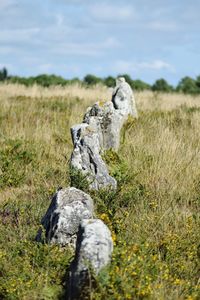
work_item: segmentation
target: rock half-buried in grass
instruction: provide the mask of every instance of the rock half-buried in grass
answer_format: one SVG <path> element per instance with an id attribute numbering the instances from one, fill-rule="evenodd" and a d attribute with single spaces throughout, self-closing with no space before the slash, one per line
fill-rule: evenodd
<path id="1" fill-rule="evenodd" d="M 68 287 L 69 293 L 68 299 L 82 299 L 83 294 L 89 293 L 89 286 L 91 286 L 93 274 L 96 276 L 110 261 L 113 248 L 113 243 L 110 230 L 108 228 L 101 220 L 97 219 L 82 220 L 78 233 L 75 257 L 72 263 L 70 268 L 69 283 Z"/>
<path id="2" fill-rule="evenodd" d="M 90 189 L 98 190 L 108 188 L 116 189 L 117 183 L 115 179 L 109 175 L 108 169 L 100 154 L 101 150 L 100 145 L 98 133 L 89 125 L 84 123 L 73 126 L 71 129 L 72 140 L 74 145 L 74 149 L 72 153 L 70 163 L 70 167 L 75 170 L 79 170 L 83 175 L 86 175 L 89 185 Z"/>
<path id="3" fill-rule="evenodd" d="M 71 188 L 59 189 L 53 197 L 50 205 L 48 209 L 41 222 L 43 228 L 40 228 L 36 237 L 36 240 L 39 241 L 51 243 L 55 243 L 61 245 L 70 245 L 75 246 L 77 235 L 78 229 L 80 224 L 83 219 L 93 218 L 93 201 L 90 196 L 82 191 L 77 189 L 73 187 L 69 187 Z"/>

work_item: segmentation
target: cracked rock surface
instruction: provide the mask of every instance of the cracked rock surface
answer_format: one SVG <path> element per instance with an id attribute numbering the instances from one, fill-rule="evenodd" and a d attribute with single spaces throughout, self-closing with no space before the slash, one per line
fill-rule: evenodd
<path id="1" fill-rule="evenodd" d="M 90 273 L 91 270 L 97 275 L 101 269 L 107 265 L 110 261 L 113 248 L 113 244 L 110 230 L 108 228 L 101 220 L 97 219 L 91 220 L 82 220 L 78 233 L 75 258 L 71 265 L 70 274 L 70 280 L 69 284 L 70 294 L 70 299 L 78 299 L 81 292 L 85 285 L 87 286 L 92 277 Z"/>
<path id="2" fill-rule="evenodd" d="M 106 165 L 101 156 L 100 151 L 101 151 L 98 133 L 86 123 L 82 123 L 71 128 L 71 132 L 72 138 L 74 145 L 74 149 L 71 157 L 70 166 L 71 167 L 78 170 L 83 174 L 86 175 L 90 188 L 96 190 L 107 187 L 112 187 L 110 188 L 116 189 L 117 184 L 115 179 L 110 176 Z"/>
<path id="3" fill-rule="evenodd" d="M 134 96 L 131 88 L 124 78 L 122 76 L 116 80 L 116 86 L 113 91 L 111 102 L 107 102 L 102 105 L 100 103 L 96 103 L 91 107 L 88 108 L 86 113 L 84 117 L 84 123 L 88 124 L 98 133 L 100 144 L 102 150 L 106 150 L 111 148 L 115 150 L 118 150 L 120 143 L 120 133 L 123 126 L 129 116 L 137 118 L 137 111 Z"/>
<path id="4" fill-rule="evenodd" d="M 99 103 L 95 103 L 93 106 L 88 108 L 84 117 L 83 123 L 76 125 L 71 128 L 71 132 L 74 148 L 70 162 L 70 166 L 80 171 L 87 176 L 90 184 L 90 188 L 97 190 L 103 188 L 109 188 L 116 189 L 117 183 L 115 179 L 110 176 L 107 167 L 102 158 L 101 155 L 104 150 L 112 149 L 117 150 L 120 144 L 120 133 L 124 123 L 125 123 L 129 116 L 137 118 L 137 112 L 133 93 L 131 88 L 124 78 L 118 78 L 116 81 L 116 86 L 113 92 L 112 100 L 103 104 Z"/>
<path id="5" fill-rule="evenodd" d="M 70 245 L 75 246 L 77 235 L 78 230 L 80 222 L 84 219 L 93 218 L 93 201 L 90 196 L 82 191 L 72 187 L 58 190 L 53 197 L 50 205 L 46 213 L 42 219 L 41 223 L 44 229 L 44 240 L 47 242 L 54 243 L 62 245 Z M 36 239 L 38 241 L 43 241 L 42 232 L 42 228 L 38 232 Z"/>

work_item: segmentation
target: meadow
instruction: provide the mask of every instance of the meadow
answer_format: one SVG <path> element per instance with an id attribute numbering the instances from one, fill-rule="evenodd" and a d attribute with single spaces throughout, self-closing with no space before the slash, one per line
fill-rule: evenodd
<path id="1" fill-rule="evenodd" d="M 200 243 L 199 205 L 200 201 L 200 96 L 168 93 L 169 94 L 148 92 L 135 92 L 135 97 L 140 117 L 136 120 L 130 118 L 124 126 L 121 136 L 121 145 L 118 153 L 110 150 L 104 154 L 104 159 L 108 163 L 111 175 L 118 180 L 118 188 L 116 192 L 101 191 L 91 193 L 95 203 L 95 213 L 110 227 L 115 245 L 111 265 L 101 272 L 90 292 L 90 299 L 144 299 L 173 300 L 180 299 L 191 300 L 200 299 Z M 72 149 L 70 127 L 75 124 L 81 122 L 87 107 L 97 101 L 111 100 L 112 89 L 101 86 L 86 88 L 75 84 L 63 87 L 50 87 L 46 88 L 35 85 L 30 87 L 14 84 L 0 84 L 0 299 L 15 300 L 53 300 L 65 298 L 67 270 L 73 256 L 73 251 L 66 247 L 36 243 L 34 239 L 40 224 L 41 219 L 49 205 L 52 196 L 59 187 L 68 187 L 70 183 L 68 163 Z M 83 183 L 82 188 L 88 189 Z"/>

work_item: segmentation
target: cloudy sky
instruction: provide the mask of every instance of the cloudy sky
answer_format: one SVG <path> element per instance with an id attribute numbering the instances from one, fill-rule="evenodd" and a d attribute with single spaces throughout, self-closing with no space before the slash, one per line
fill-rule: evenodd
<path id="1" fill-rule="evenodd" d="M 81 78 L 86 74 L 91 73 L 98 76 L 117 75 L 121 73 L 129 73 L 134 79 L 139 78 L 152 84 L 157 79 L 163 77 L 171 83 L 175 84 L 183 77 L 187 75 L 194 77 L 200 74 L 200 0 L 84 0 L 0 0 L 0 68 L 6 66 L 11 74 L 16 74 L 26 76 L 35 75 L 43 73 L 54 73 L 69 78 L 77 76 Z"/>

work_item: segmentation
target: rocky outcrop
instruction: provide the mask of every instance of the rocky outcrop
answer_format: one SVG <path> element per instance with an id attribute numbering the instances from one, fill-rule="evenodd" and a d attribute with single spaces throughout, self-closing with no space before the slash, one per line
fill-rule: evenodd
<path id="1" fill-rule="evenodd" d="M 97 190 L 103 188 L 109 188 L 116 189 L 117 184 L 114 178 L 109 175 L 107 167 L 103 161 L 101 155 L 103 151 L 111 148 L 115 150 L 119 149 L 121 128 L 129 116 L 137 117 L 137 113 L 133 93 L 130 87 L 124 78 L 118 78 L 116 82 L 116 87 L 113 92 L 112 100 L 103 104 L 99 103 L 94 104 L 93 106 L 88 108 L 83 120 L 83 123 L 76 125 L 71 128 L 71 132 L 74 148 L 70 162 L 71 167 L 76 169 L 87 175 L 88 180 L 91 188 Z"/>
<path id="2" fill-rule="evenodd" d="M 78 229 L 80 224 L 83 219 L 93 218 L 93 201 L 90 196 L 82 191 L 72 187 L 64 189 L 62 189 L 56 192 L 52 199 L 51 203 L 46 213 L 42 219 L 41 223 L 44 229 L 44 238 L 43 240 L 42 229 L 39 230 L 36 239 L 38 241 L 44 241 L 52 243 L 56 243 L 62 245 L 70 245 L 75 246 L 77 235 Z"/>
<path id="3" fill-rule="evenodd" d="M 113 248 L 113 244 L 111 235 L 110 231 L 106 225 L 102 221 L 98 219 L 91 220 L 83 220 L 81 223 L 78 234 L 75 257 L 71 265 L 69 283 L 69 299 L 80 299 L 80 295 L 83 290 L 89 286 L 91 282 L 92 272 L 97 275 L 101 269 L 107 265 L 110 261 Z"/>

